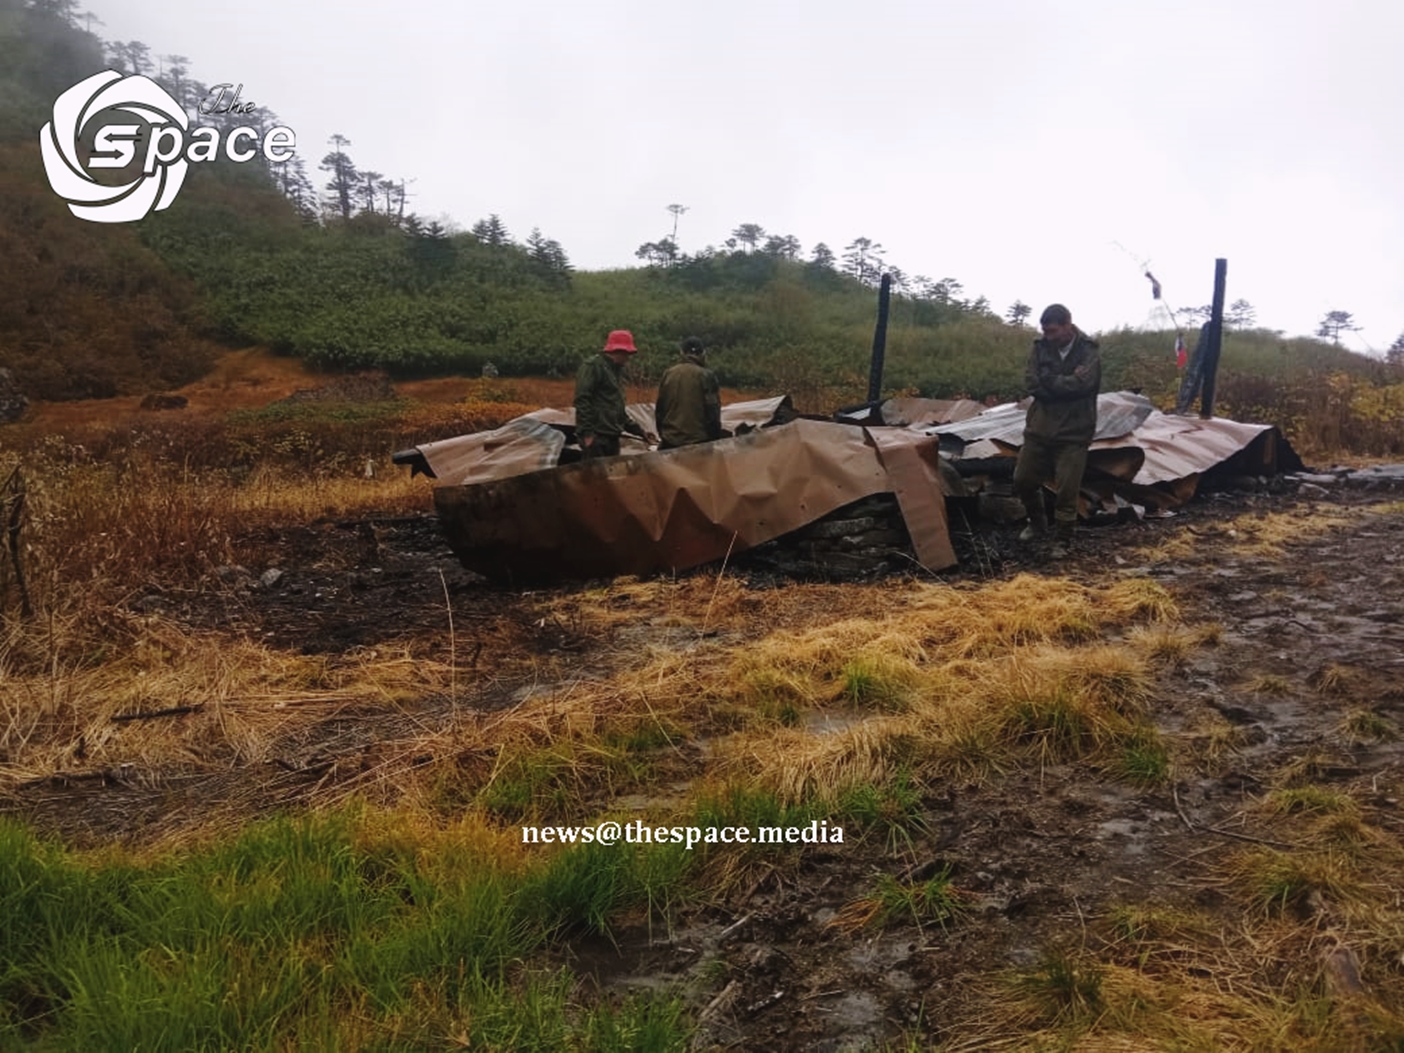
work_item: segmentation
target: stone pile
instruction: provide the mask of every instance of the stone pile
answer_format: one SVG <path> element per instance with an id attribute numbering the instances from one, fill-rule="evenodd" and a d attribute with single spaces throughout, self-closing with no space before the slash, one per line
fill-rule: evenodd
<path id="1" fill-rule="evenodd" d="M 882 492 L 845 506 L 795 531 L 758 546 L 738 559 L 738 565 L 785 575 L 793 579 L 844 582 L 871 581 L 906 570 L 918 569 L 912 550 L 911 540 L 894 494 Z"/>

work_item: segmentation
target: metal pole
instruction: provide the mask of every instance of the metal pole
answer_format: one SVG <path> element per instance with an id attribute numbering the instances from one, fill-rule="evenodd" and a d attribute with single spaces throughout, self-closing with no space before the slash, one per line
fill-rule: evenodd
<path id="1" fill-rule="evenodd" d="M 1204 370 L 1200 418 L 1212 420 L 1217 371 L 1221 348 L 1227 262 L 1225 258 L 1216 258 L 1214 288 Z"/>
<path id="2" fill-rule="evenodd" d="M 884 364 L 886 334 L 890 300 L 891 278 L 890 274 L 884 274 L 881 278 L 877 321 L 874 334 L 867 399 L 869 403 L 876 403 L 880 397 Z"/>

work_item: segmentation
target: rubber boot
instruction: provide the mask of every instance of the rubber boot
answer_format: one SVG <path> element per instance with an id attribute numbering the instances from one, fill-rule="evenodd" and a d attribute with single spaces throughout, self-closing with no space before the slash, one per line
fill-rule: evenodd
<path id="1" fill-rule="evenodd" d="M 1028 523 L 1019 535 L 1019 541 L 1027 543 L 1034 541 L 1046 535 L 1048 528 L 1046 513 L 1041 501 L 1035 504 L 1027 505 Z"/>
<path id="2" fill-rule="evenodd" d="M 1071 554 L 1073 542 L 1074 525 L 1070 523 L 1059 522 L 1057 525 L 1056 538 L 1050 550 L 1051 559 L 1060 560 L 1066 558 Z"/>

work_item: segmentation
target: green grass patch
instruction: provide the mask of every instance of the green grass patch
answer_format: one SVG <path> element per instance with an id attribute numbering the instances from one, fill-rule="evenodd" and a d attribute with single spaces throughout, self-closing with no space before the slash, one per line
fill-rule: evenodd
<path id="1" fill-rule="evenodd" d="M 950 881 L 950 867 L 946 866 L 928 880 L 912 883 L 904 883 L 888 874 L 879 875 L 874 896 L 878 909 L 876 919 L 882 925 L 910 920 L 920 927 L 926 924 L 936 924 L 943 930 L 964 915 L 965 907 L 959 892 Z"/>
<path id="2" fill-rule="evenodd" d="M 737 782 L 704 793 L 697 799 L 692 825 L 703 827 L 746 826 L 754 828 L 764 826 L 803 826 L 816 819 L 828 818 L 819 804 L 805 802 L 785 804 L 775 792 Z"/>
<path id="3" fill-rule="evenodd" d="M 1338 901 L 1352 894 L 1354 889 L 1349 860 L 1344 854 L 1332 852 L 1298 851 L 1290 854 L 1270 849 L 1263 849 L 1241 854 L 1229 866 L 1231 879 L 1253 904 L 1265 912 L 1280 912 L 1303 905 L 1313 892 L 1318 892 L 1329 901 Z"/>
<path id="4" fill-rule="evenodd" d="M 0 826 L 0 1048 L 189 1050 L 208 1049 L 364 1048 L 418 1050 L 466 1044 L 474 1048 L 682 1049 L 689 1031 L 680 1000 L 669 995 L 581 1007 L 576 982 L 567 972 L 531 966 L 536 954 L 573 930 L 608 931 L 610 916 L 638 905 L 678 878 L 686 861 L 655 846 L 581 846 L 519 860 L 482 827 L 440 833 L 380 832 L 352 813 L 263 823 L 220 845 L 138 861 L 112 856 L 86 856 L 43 844 L 11 822 Z"/>
<path id="5" fill-rule="evenodd" d="M 1343 722 L 1343 730 L 1351 737 L 1361 741 L 1382 741 L 1396 739 L 1400 731 L 1394 722 L 1370 709 L 1358 708 L 1347 714 Z"/>
<path id="6" fill-rule="evenodd" d="M 1170 766 L 1169 751 L 1158 730 L 1152 726 L 1140 725 L 1135 727 L 1125 736 L 1115 767 L 1120 776 L 1130 782 L 1140 785 L 1153 785 L 1161 783 L 1168 777 Z"/>
<path id="7" fill-rule="evenodd" d="M 866 783 L 851 787 L 840 794 L 837 804 L 837 815 L 846 822 L 854 822 L 865 831 L 881 835 L 889 852 L 914 849 L 913 835 L 925 830 L 926 825 L 921 813 L 922 797 L 919 787 L 914 783 L 910 769 L 904 767 L 889 781 L 882 786 Z"/>
<path id="8" fill-rule="evenodd" d="M 901 712 L 907 708 L 909 687 L 908 680 L 903 671 L 880 659 L 865 657 L 851 660 L 844 665 L 840 674 L 840 699 L 856 707 L 891 712 Z"/>
<path id="9" fill-rule="evenodd" d="M 506 761 L 493 775 L 478 795 L 478 804 L 492 816 L 507 822 L 564 815 L 578 792 L 579 773 L 570 755 L 565 751 L 548 749 L 515 756 Z"/>
<path id="10" fill-rule="evenodd" d="M 670 721 L 659 720 L 651 715 L 639 718 L 627 726 L 610 730 L 601 736 L 601 741 L 607 746 L 631 754 L 648 753 L 660 749 L 674 747 L 686 739 L 688 733 Z"/>
<path id="11" fill-rule="evenodd" d="M 1046 954 L 1036 968 L 1015 977 L 1013 985 L 1016 991 L 1030 999 L 1047 1021 L 1059 1023 L 1087 1020 L 1093 1017 L 1103 1005 L 1102 991 L 1105 970 L 1095 962 L 1079 960 L 1069 955 L 1055 952 Z"/>
<path id="12" fill-rule="evenodd" d="M 632 730 L 591 742 L 571 741 L 510 756 L 503 760 L 476 795 L 476 804 L 493 817 L 511 823 L 532 819 L 558 819 L 582 813 L 585 801 L 596 793 L 613 794 L 633 789 L 645 783 L 653 773 L 653 763 L 647 754 L 668 743 L 666 733 L 656 725 L 643 721 Z"/>

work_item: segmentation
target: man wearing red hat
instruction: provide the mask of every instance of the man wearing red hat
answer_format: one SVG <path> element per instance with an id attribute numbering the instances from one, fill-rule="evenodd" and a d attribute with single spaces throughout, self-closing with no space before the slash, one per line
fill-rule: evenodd
<path id="1" fill-rule="evenodd" d="M 620 451 L 620 437 L 625 431 L 647 442 L 655 441 L 627 416 L 623 371 L 630 357 L 637 352 L 630 330 L 615 330 L 610 333 L 600 354 L 588 357 L 578 371 L 575 391 L 576 435 L 586 459 L 618 455 Z"/>

